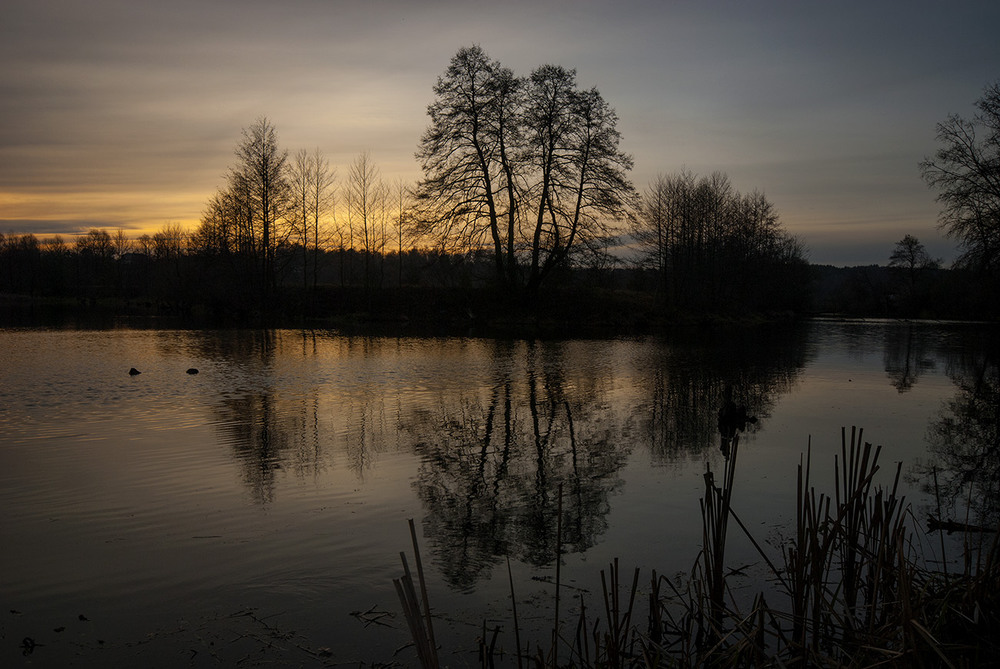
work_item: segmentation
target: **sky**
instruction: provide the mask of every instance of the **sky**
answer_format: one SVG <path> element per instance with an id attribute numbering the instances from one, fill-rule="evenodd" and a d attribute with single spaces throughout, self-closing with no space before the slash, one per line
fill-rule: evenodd
<path id="1" fill-rule="evenodd" d="M 775 204 L 785 228 L 803 242 L 811 262 L 837 265 L 886 264 L 896 242 L 911 233 L 947 264 L 956 256 L 956 245 L 939 231 L 936 196 L 920 178 L 918 163 L 936 151 L 935 125 L 955 113 L 969 118 L 984 87 L 1000 78 L 1000 1 L 704 1 L 402 0 L 211 0 L 4 0 L 0 6 L 0 232 L 72 236 L 95 227 L 141 235 L 174 223 L 192 229 L 224 179 L 242 130 L 263 115 L 276 126 L 280 144 L 292 153 L 319 148 L 343 178 L 354 158 L 367 150 L 386 181 L 414 182 L 422 175 L 414 154 L 425 127 L 434 84 L 459 48 L 475 44 L 520 75 L 548 62 L 575 69 L 580 87 L 596 87 L 618 113 L 623 149 L 634 157 L 633 183 L 641 193 L 659 174 L 725 172 L 739 192 L 762 191 Z"/>

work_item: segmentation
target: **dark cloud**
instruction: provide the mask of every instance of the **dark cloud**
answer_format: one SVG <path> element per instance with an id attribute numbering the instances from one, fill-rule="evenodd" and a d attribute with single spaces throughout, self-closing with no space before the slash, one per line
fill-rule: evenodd
<path id="1" fill-rule="evenodd" d="M 110 232 L 120 227 L 101 220 L 48 220 L 26 219 L 0 219 L 0 232 L 7 234 L 32 234 L 40 238 L 44 238 L 60 234 L 66 241 L 72 241 L 72 238 L 95 228 L 103 229 Z"/>

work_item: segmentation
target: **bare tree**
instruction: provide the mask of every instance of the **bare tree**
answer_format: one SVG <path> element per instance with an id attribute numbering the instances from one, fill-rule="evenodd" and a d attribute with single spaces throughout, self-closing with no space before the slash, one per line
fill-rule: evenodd
<path id="1" fill-rule="evenodd" d="M 516 239 L 519 223 L 516 166 L 517 136 L 519 132 L 520 96 L 523 83 L 497 61 L 492 61 L 480 46 L 461 48 L 434 87 L 436 99 L 428 108 L 431 123 L 421 140 L 417 155 L 425 175 L 418 188 L 418 198 L 421 204 L 421 231 L 426 234 L 434 233 L 443 249 L 453 246 L 466 249 L 492 247 L 497 281 L 512 287 L 517 280 Z"/>
<path id="2" fill-rule="evenodd" d="M 941 203 L 940 224 L 947 234 L 959 240 L 963 251 L 958 263 L 997 276 L 1000 272 L 1000 170 L 1000 81 L 985 88 L 983 95 L 975 104 L 977 111 L 970 120 L 954 114 L 937 125 L 937 139 L 942 145 L 932 158 L 926 158 L 919 164 L 923 179 L 931 187 L 938 191 L 937 200 Z"/>
<path id="3" fill-rule="evenodd" d="M 112 236 L 112 242 L 114 249 L 114 254 L 116 258 L 121 259 L 123 256 L 131 251 L 132 245 L 124 229 L 118 228 Z"/>
<path id="4" fill-rule="evenodd" d="M 309 224 L 313 254 L 312 275 L 312 283 L 314 290 L 318 283 L 320 260 L 329 241 L 330 233 L 322 224 L 328 215 L 331 220 L 332 225 L 336 225 L 336 193 L 335 189 L 336 177 L 336 169 L 330 167 L 329 162 L 317 147 L 312 154 L 312 169 L 310 183 L 310 191 Z"/>
<path id="5" fill-rule="evenodd" d="M 332 210 L 334 202 L 333 185 L 336 171 L 331 170 L 328 162 L 318 148 L 311 153 L 303 149 L 296 153 L 290 167 L 289 177 L 294 203 L 292 209 L 293 231 L 301 247 L 303 288 L 309 289 L 310 283 L 314 289 L 318 282 L 319 263 L 323 247 L 326 242 L 327 232 L 324 225 L 327 213 Z"/>
<path id="6" fill-rule="evenodd" d="M 106 260 L 110 260 L 114 255 L 114 243 L 111 237 L 105 230 L 94 228 L 76 239 L 75 246 L 77 253 L 82 254 L 89 255 Z"/>
<path id="7" fill-rule="evenodd" d="M 658 177 L 645 192 L 635 223 L 634 235 L 644 256 L 645 264 L 658 272 L 663 301 L 666 308 L 732 310 L 785 309 L 801 296 L 805 282 L 800 275 L 805 267 L 804 251 L 799 243 L 782 229 L 773 204 L 759 190 L 743 195 L 736 191 L 724 173 L 698 178 L 687 170 L 675 175 Z"/>
<path id="8" fill-rule="evenodd" d="M 890 257 L 889 266 L 902 276 L 903 292 L 909 308 L 917 307 L 918 287 L 921 277 L 929 271 L 940 268 L 940 261 L 931 257 L 922 243 L 914 236 L 907 234 L 903 239 L 897 242 Z"/>
<path id="9" fill-rule="evenodd" d="M 547 64 L 531 74 L 525 114 L 525 147 L 533 163 L 533 188 L 529 191 L 535 215 L 531 240 L 531 259 L 527 287 L 530 293 L 535 291 L 553 269 L 566 261 L 574 250 L 593 248 L 597 253 L 608 235 L 610 222 L 623 220 L 635 203 L 635 191 L 626 174 L 632 168 L 632 158 L 619 150 L 620 134 L 617 130 L 617 116 L 595 88 L 583 92 L 577 89 L 574 71 Z"/>
<path id="10" fill-rule="evenodd" d="M 136 247 L 139 253 L 148 256 L 152 256 L 152 237 L 145 233 L 136 240 Z"/>
<path id="11" fill-rule="evenodd" d="M 266 303 L 269 296 L 277 284 L 275 253 L 277 246 L 287 235 L 287 231 L 281 232 L 278 228 L 289 212 L 291 193 L 288 177 L 287 151 L 279 149 L 275 126 L 265 117 L 261 117 L 242 132 L 242 140 L 236 148 L 237 165 L 230 171 L 230 187 L 233 196 L 239 200 L 248 232 L 255 242 L 259 239 L 261 283 L 259 287 L 262 300 Z"/>
<path id="12" fill-rule="evenodd" d="M 404 240 L 412 223 L 413 214 L 412 191 L 402 179 L 398 179 L 394 184 L 392 192 L 395 209 L 395 214 L 393 223 L 396 237 L 397 265 L 397 287 L 402 287 L 403 258 L 404 254 Z"/>
<path id="13" fill-rule="evenodd" d="M 23 292 L 33 296 L 39 285 L 41 277 L 41 245 L 35 234 L 27 233 L 18 235 L 12 233 L 6 237 L 0 232 L 0 291 Z"/>
<path id="14" fill-rule="evenodd" d="M 903 239 L 897 242 L 890 257 L 889 266 L 901 269 L 911 273 L 924 269 L 933 269 L 938 267 L 940 263 L 931 257 L 922 243 L 914 236 L 907 234 Z"/>
<path id="15" fill-rule="evenodd" d="M 367 292 L 373 287 L 374 277 L 372 262 L 384 247 L 385 234 L 386 190 L 379 176 L 379 170 L 368 152 L 360 153 L 350 166 L 345 187 L 345 203 L 347 211 L 348 223 L 353 235 L 358 235 L 364 262 L 364 285 Z"/>
<path id="16" fill-rule="evenodd" d="M 293 230 L 301 249 L 302 257 L 302 279 L 304 288 L 308 288 L 309 282 L 308 264 L 310 231 L 309 226 L 309 207 L 311 202 L 310 191 L 312 167 L 312 156 L 306 149 L 300 149 L 295 155 L 290 165 L 289 178 L 293 201 L 291 215 Z"/>
<path id="17" fill-rule="evenodd" d="M 229 192 L 217 192 L 209 202 L 198 226 L 191 236 L 190 243 L 192 250 L 202 255 L 227 257 L 238 249 L 237 218 L 234 206 L 234 199 Z"/>
<path id="18" fill-rule="evenodd" d="M 152 248 L 154 259 L 163 260 L 175 261 L 183 255 L 187 247 L 187 235 L 178 223 L 168 223 L 161 227 L 152 237 Z"/>
<path id="19" fill-rule="evenodd" d="M 633 161 L 621 151 L 616 114 L 596 89 L 578 90 L 575 71 L 552 65 L 539 66 L 527 79 L 518 78 L 476 46 L 460 49 L 434 88 L 436 99 L 427 110 L 432 122 L 422 139 L 418 153 L 425 176 L 418 188 L 423 227 L 469 251 L 492 246 L 497 281 L 509 288 L 525 287 L 532 296 L 555 268 L 569 261 L 575 253 L 590 249 L 599 253 L 611 222 L 623 219 L 634 202 L 634 190 L 627 176 Z"/>
<path id="20" fill-rule="evenodd" d="M 240 287 L 265 311 L 270 308 L 270 297 L 278 284 L 279 268 L 277 249 L 285 247 L 296 229 L 293 193 L 289 175 L 288 152 L 279 148 L 275 127 L 266 117 L 260 117 L 242 131 L 242 138 L 235 148 L 236 163 L 228 171 L 225 187 L 219 190 L 209 201 L 198 229 L 192 237 L 192 247 L 199 253 L 224 256 L 238 278 Z M 286 263 L 292 256 L 286 252 L 283 256 Z"/>

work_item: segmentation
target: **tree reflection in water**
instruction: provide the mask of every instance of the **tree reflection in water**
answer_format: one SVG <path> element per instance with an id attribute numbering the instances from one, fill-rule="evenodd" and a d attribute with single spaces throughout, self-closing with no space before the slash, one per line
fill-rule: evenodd
<path id="1" fill-rule="evenodd" d="M 342 357 L 366 359 L 378 346 L 371 337 L 323 338 L 313 331 L 198 331 L 193 339 L 197 357 L 215 362 L 215 373 L 202 375 L 208 382 L 216 383 L 216 402 L 212 407 L 217 415 L 217 427 L 221 440 L 231 448 L 252 501 L 257 504 L 273 503 L 278 472 L 287 471 L 297 476 L 315 475 L 323 470 L 335 450 L 358 476 L 373 467 L 378 454 L 395 441 L 390 434 L 396 426 L 387 419 L 387 398 L 383 387 L 373 381 L 355 384 L 353 392 L 337 396 L 337 417 L 345 423 L 341 429 L 335 425 L 318 379 L 297 369 L 289 369 L 288 360 L 306 361 L 304 367 L 314 372 L 323 353 L 321 349 L 335 342 Z"/>
<path id="2" fill-rule="evenodd" d="M 606 530 L 611 497 L 622 485 L 619 473 L 633 445 L 649 442 L 654 461 L 673 460 L 681 454 L 699 454 L 719 445 L 718 418 L 726 384 L 733 387 L 733 399 L 763 420 L 779 393 L 788 391 L 807 358 L 804 330 L 792 327 L 777 334 L 774 328 L 734 332 L 715 338 L 699 332 L 689 340 L 638 347 L 628 360 L 575 360 L 572 342 L 493 342 L 492 374 L 484 388 L 470 390 L 459 403 L 445 404 L 403 426 L 410 431 L 423 460 L 417 484 L 426 512 L 424 528 L 448 582 L 467 591 L 506 555 L 537 566 L 552 564 L 556 551 L 558 489 L 563 487 L 562 550 L 581 553 L 592 547 Z"/>
<path id="3" fill-rule="evenodd" d="M 555 557 L 559 488 L 563 488 L 562 545 L 566 552 L 586 552 L 606 532 L 611 498 L 622 485 L 620 473 L 633 446 L 649 446 L 654 462 L 665 462 L 719 448 L 718 417 L 725 386 L 733 387 L 733 400 L 764 422 L 777 394 L 788 391 L 808 355 L 802 328 L 765 329 L 710 335 L 703 331 L 661 342 L 609 342 L 607 346 L 577 341 L 419 340 L 323 335 L 307 331 L 201 332 L 186 340 L 199 360 L 212 362 L 200 382 L 214 384 L 218 433 L 231 449 L 254 503 L 273 503 L 280 472 L 306 477 L 340 462 L 361 478 L 387 449 L 414 452 L 421 460 L 413 485 L 424 506 L 423 529 L 446 579 L 458 589 L 470 589 L 506 556 L 537 566 L 551 564 Z"/>
<path id="4" fill-rule="evenodd" d="M 987 338 L 973 346 L 963 347 L 947 361 L 947 372 L 957 387 L 955 397 L 947 402 L 928 428 L 930 459 L 921 469 L 924 491 L 931 495 L 938 495 L 945 515 L 952 514 L 954 520 L 994 529 L 1000 524 L 1000 354 L 1000 348 L 993 333 L 986 333 Z"/>
<path id="5" fill-rule="evenodd" d="M 612 439 L 619 416 L 611 410 L 598 421 L 599 403 L 591 394 L 598 380 L 575 377 L 567 382 L 567 350 L 563 344 L 493 341 L 492 375 L 483 389 L 473 388 L 457 403 L 443 403 L 434 411 L 422 412 L 402 427 L 411 433 L 422 460 L 416 483 L 426 514 L 423 527 L 445 577 L 454 587 L 467 591 L 506 555 L 537 566 L 551 563 L 556 553 L 558 489 L 563 488 L 563 550 L 573 552 L 586 551 L 605 530 L 610 496 L 621 485 L 617 473 L 627 457 L 627 445 Z"/>
<path id="6" fill-rule="evenodd" d="M 669 463 L 715 447 L 726 449 L 725 436 L 719 434 L 718 412 L 726 399 L 726 388 L 731 388 L 731 401 L 759 420 L 746 426 L 748 433 L 756 432 L 765 422 L 779 396 L 789 391 L 806 363 L 810 353 L 806 344 L 808 332 L 804 327 L 790 326 L 786 328 L 735 328 L 725 331 L 698 331 L 687 338 L 678 338 L 653 349 L 654 358 L 647 361 L 650 372 L 644 378 L 651 401 L 642 413 L 642 428 L 655 459 Z"/>
<path id="7" fill-rule="evenodd" d="M 931 353 L 932 342 L 928 336 L 928 330 L 907 323 L 905 326 L 886 328 L 883 359 L 885 370 L 893 385 L 901 394 L 909 391 L 923 374 L 936 368 Z"/>
<path id="8" fill-rule="evenodd" d="M 264 385 L 249 393 L 240 387 L 239 376 L 233 375 L 236 388 L 220 389 L 221 402 L 216 409 L 220 415 L 219 428 L 223 441 L 231 445 L 241 470 L 241 475 L 254 503 L 267 504 L 273 501 L 276 475 L 286 457 L 293 432 L 278 419 L 278 399 L 272 387 Z M 207 333 L 195 340 L 200 355 L 211 360 L 222 360 L 230 371 L 252 366 L 265 370 L 270 368 L 274 360 L 276 344 L 274 330 L 260 330 L 248 332 L 239 331 Z"/>

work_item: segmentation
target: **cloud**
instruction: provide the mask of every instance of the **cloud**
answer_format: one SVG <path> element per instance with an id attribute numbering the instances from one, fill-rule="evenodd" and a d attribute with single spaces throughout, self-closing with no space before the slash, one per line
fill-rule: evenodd
<path id="1" fill-rule="evenodd" d="M 107 221 L 97 220 L 48 220 L 26 219 L 0 219 L 0 232 L 7 234 L 31 234 L 41 238 L 45 238 L 56 235 L 60 235 L 66 239 L 82 234 L 91 229 L 98 228 L 110 231 L 117 228 L 117 226 L 109 225 Z"/>

